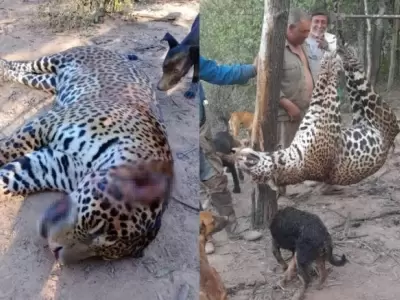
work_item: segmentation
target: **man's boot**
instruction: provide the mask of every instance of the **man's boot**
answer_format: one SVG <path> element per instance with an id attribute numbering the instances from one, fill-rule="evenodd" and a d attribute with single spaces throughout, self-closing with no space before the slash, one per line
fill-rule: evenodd
<path id="1" fill-rule="evenodd" d="M 258 231 L 251 230 L 244 233 L 243 235 L 239 230 L 239 224 L 238 224 L 235 212 L 233 208 L 231 194 L 230 196 L 229 190 L 225 192 L 217 192 L 210 195 L 212 200 L 213 205 L 221 216 L 228 216 L 229 220 L 229 224 L 227 225 L 225 229 L 227 233 L 229 239 L 232 240 L 244 239 L 248 241 L 253 241 L 257 240 L 262 237 L 262 233 Z"/>

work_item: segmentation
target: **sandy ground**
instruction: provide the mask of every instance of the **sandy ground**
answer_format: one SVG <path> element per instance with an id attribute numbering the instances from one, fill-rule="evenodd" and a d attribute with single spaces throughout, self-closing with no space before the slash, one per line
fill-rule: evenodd
<path id="1" fill-rule="evenodd" d="M 71 267 L 61 267 L 57 264 L 43 241 L 38 238 L 35 229 L 37 217 L 44 208 L 57 197 L 56 192 L 29 196 L 25 201 L 19 197 L 15 197 L 12 202 L 0 202 L 0 299 L 18 300 L 23 299 L 98 299 L 197 299 L 199 278 L 198 274 L 197 243 L 198 223 L 197 212 L 173 201 L 163 219 L 163 226 L 157 238 L 150 246 L 142 259 L 126 259 L 114 262 L 90 261 Z M 8 59 L 32 59 L 79 45 L 88 44 L 96 44 L 106 48 L 132 52 L 138 55 L 140 59 L 137 63 L 145 69 L 155 83 L 161 75 L 161 64 L 167 48 L 160 40 L 168 30 L 180 40 L 185 36 L 200 7 L 197 2 L 175 3 L 171 0 L 165 5 L 159 5 L 142 8 L 149 13 L 163 14 L 180 12 L 180 16 L 175 23 L 159 22 L 136 23 L 110 19 L 93 29 L 53 34 L 46 25 L 37 23 L 36 10 L 38 6 L 36 2 L 5 0 L 0 2 L 0 57 Z M 197 208 L 198 169 L 196 168 L 198 159 L 198 125 L 196 103 L 183 98 L 182 91 L 189 82 L 189 78 L 171 94 L 158 93 L 175 156 L 179 153 L 187 154 L 176 159 L 177 185 L 174 192 L 174 197 Z M 32 116 L 45 110 L 51 101 L 47 95 L 20 85 L 7 83 L 0 86 L 0 126 L 2 135 L 8 135 Z"/>
<path id="2" fill-rule="evenodd" d="M 395 300 L 400 298 L 400 189 L 397 184 L 400 159 L 400 135 L 396 140 L 397 148 L 380 171 L 358 184 L 346 187 L 341 195 L 323 196 L 316 189 L 312 189 L 304 184 L 288 187 L 288 198 L 280 198 L 278 204 L 282 206 L 291 205 L 318 214 L 329 228 L 335 243 L 334 253 L 346 255 L 350 262 L 343 267 L 326 266 L 332 269 L 323 289 L 319 291 L 315 289 L 316 279 L 315 277 L 307 293 L 307 300 Z M 278 282 L 282 272 L 272 254 L 270 234 L 268 230 L 260 241 L 250 243 L 245 241 L 229 242 L 224 231 L 216 235 L 217 249 L 215 253 L 209 256 L 210 263 L 214 265 L 222 277 L 229 292 L 231 300 L 265 299 L 276 300 L 291 299 L 295 291 L 300 286 L 297 278 L 283 290 L 275 290 L 271 287 Z M 234 194 L 235 207 L 243 229 L 250 226 L 251 191 L 252 185 L 249 176 L 245 176 L 245 182 L 241 184 L 242 194 Z M 347 237 L 345 239 L 343 227 L 332 229 L 335 225 L 342 224 L 350 212 L 351 219 L 377 216 L 387 212 L 393 212 L 393 215 L 362 222 L 351 222 Z M 230 173 L 228 175 L 231 191 L 233 187 Z"/>
<path id="3" fill-rule="evenodd" d="M 37 236 L 35 229 L 36 219 L 45 206 L 56 198 L 56 193 L 29 196 L 25 201 L 18 196 L 8 203 L 0 202 L 0 276 L 0 299 L 117 299 L 197 299 L 198 283 L 197 235 L 198 229 L 198 220 L 195 212 L 173 201 L 164 218 L 164 224 L 156 241 L 150 245 L 142 259 L 127 259 L 116 262 L 86 262 L 73 267 L 59 267 L 43 242 Z M 35 11 L 39 3 L 5 0 L 0 3 L 0 56 L 9 59 L 31 59 L 81 44 L 95 44 L 108 48 L 124 51 L 131 50 L 140 57 L 139 64 L 147 70 L 155 83 L 161 74 L 161 63 L 167 47 L 159 41 L 167 30 L 180 39 L 184 37 L 198 10 L 198 3 L 171 3 L 145 8 L 150 13 L 161 14 L 180 11 L 181 15 L 174 24 L 164 22 L 130 23 L 117 20 L 109 20 L 89 31 L 53 33 L 43 24 L 37 25 Z M 308 289 L 307 300 L 318 300 L 397 300 L 400 293 L 400 215 L 396 215 L 360 222 L 353 222 L 348 233 L 349 237 L 343 239 L 343 228 L 331 229 L 335 242 L 335 253 L 348 255 L 350 263 L 340 268 L 333 268 L 323 291 L 317 291 L 314 284 Z M 321 196 L 318 192 L 302 185 L 291 187 L 288 191 L 292 196 L 287 199 L 280 199 L 279 205 L 291 205 L 317 213 L 330 228 L 342 222 L 350 211 L 352 218 L 368 217 L 399 209 L 400 202 L 399 189 L 396 181 L 400 164 L 400 147 L 398 147 L 385 165 L 378 173 L 359 184 L 345 188 L 342 195 L 332 196 Z M 229 242 L 224 232 L 216 235 L 218 249 L 215 254 L 209 256 L 210 263 L 219 271 L 229 291 L 231 300 L 264 299 L 284 300 L 290 298 L 299 284 L 296 280 L 284 291 L 271 289 L 281 274 L 272 255 L 269 232 L 258 242 L 248 243 L 243 241 Z M 170 94 L 158 93 L 175 153 L 188 153 L 181 158 L 177 158 L 176 167 L 179 175 L 174 197 L 193 206 L 197 203 L 197 155 L 197 111 L 195 102 L 182 98 L 182 86 Z M 0 88 L 0 120 L 1 134 L 8 135 L 28 119 L 47 108 L 52 99 L 38 91 L 34 91 L 17 84 L 3 84 Z M 241 194 L 234 194 L 235 207 L 243 228 L 249 225 L 251 182 L 246 175 Z M 228 175 L 232 190 L 232 178 Z"/>

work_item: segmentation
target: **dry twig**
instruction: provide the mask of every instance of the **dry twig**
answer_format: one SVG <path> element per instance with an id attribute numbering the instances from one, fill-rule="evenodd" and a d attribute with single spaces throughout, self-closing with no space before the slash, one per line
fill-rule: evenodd
<path id="1" fill-rule="evenodd" d="M 400 215 L 400 210 L 391 210 L 393 211 L 388 211 L 374 216 L 357 218 L 353 219 L 352 222 L 362 222 L 369 221 L 382 218 L 389 216 L 398 215 Z M 347 220 L 345 221 L 332 227 L 331 228 L 331 229 L 335 229 L 343 227 L 346 224 Z"/>
<path id="2" fill-rule="evenodd" d="M 351 221 L 351 212 L 348 212 L 345 222 L 344 226 L 343 235 L 343 239 L 346 239 L 348 235 L 350 227 Z"/>

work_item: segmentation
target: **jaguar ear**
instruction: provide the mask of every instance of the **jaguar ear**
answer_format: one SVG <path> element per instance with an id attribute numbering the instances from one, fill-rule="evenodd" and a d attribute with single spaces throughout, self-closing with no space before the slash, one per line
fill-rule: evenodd
<path id="1" fill-rule="evenodd" d="M 108 185 L 107 192 L 115 199 L 120 199 L 128 203 L 139 203 L 147 205 L 157 202 L 169 196 L 172 182 L 172 176 L 167 172 L 163 172 L 154 167 L 153 163 L 146 163 L 148 164 L 134 165 L 128 165 L 120 166 L 112 170 L 111 179 Z"/>
<path id="2" fill-rule="evenodd" d="M 179 46 L 179 43 L 168 31 L 161 40 L 162 41 L 167 41 L 170 49 L 171 49 L 177 46 L 178 44 Z"/>

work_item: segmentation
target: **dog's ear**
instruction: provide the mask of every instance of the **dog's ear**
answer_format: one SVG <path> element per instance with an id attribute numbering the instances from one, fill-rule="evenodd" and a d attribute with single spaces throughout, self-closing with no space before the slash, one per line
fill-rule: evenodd
<path id="1" fill-rule="evenodd" d="M 168 32 L 164 35 L 163 39 L 160 40 L 163 41 L 167 41 L 170 49 L 171 49 L 177 46 L 178 44 L 179 46 L 179 42 Z"/>
<path id="2" fill-rule="evenodd" d="M 201 218 L 200 217 L 199 224 L 200 222 L 199 227 L 199 235 L 205 235 L 206 231 L 206 226 Z"/>
<path id="3" fill-rule="evenodd" d="M 193 63 L 198 62 L 199 62 L 200 51 L 199 50 L 199 46 L 190 46 L 189 51 L 190 59 L 191 59 Z"/>

